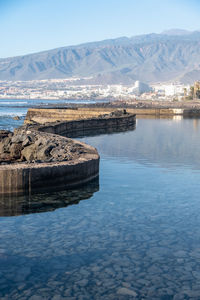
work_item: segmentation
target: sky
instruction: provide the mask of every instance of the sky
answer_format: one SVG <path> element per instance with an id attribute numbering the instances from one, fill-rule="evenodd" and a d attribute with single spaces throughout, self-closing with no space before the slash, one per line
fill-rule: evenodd
<path id="1" fill-rule="evenodd" d="M 191 30 L 200 30 L 200 0 L 117 0 L 0 0 L 0 23 L 1 37 L 0 58 L 27 54 L 60 47 L 113 38 L 124 36 L 130 37 L 136 35 L 152 33 L 159 33 L 165 30 L 176 28 Z"/>

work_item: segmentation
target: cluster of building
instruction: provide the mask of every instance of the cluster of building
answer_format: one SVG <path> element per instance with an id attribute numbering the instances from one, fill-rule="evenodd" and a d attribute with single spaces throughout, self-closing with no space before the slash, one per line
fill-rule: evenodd
<path id="1" fill-rule="evenodd" d="M 90 99 L 131 100 L 166 100 L 170 101 L 177 100 L 181 100 L 191 96 L 192 98 L 196 97 L 200 97 L 200 83 L 196 82 L 192 88 L 190 85 L 185 85 L 178 83 L 159 83 L 150 85 L 137 81 L 132 85 L 115 84 L 107 85 L 83 84 L 81 78 L 72 78 L 68 79 L 41 80 L 29 81 L 0 81 L 0 99 L 52 99 Z"/>

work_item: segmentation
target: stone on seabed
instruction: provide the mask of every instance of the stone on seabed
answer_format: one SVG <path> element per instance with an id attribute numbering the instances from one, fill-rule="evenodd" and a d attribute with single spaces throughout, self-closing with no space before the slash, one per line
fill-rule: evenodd
<path id="1" fill-rule="evenodd" d="M 132 297 L 137 297 L 137 293 L 133 290 L 123 287 L 123 288 L 118 289 L 117 294 L 125 295 L 134 296 Z"/>

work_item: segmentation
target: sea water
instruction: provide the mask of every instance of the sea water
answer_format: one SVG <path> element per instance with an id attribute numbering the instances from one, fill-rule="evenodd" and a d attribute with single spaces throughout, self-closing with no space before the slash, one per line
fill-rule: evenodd
<path id="1" fill-rule="evenodd" d="M 17 202 L 22 209 L 16 213 L 4 205 L 4 215 L 0 219 L 0 299 L 29 299 L 33 300 L 48 299 L 175 299 L 200 299 L 200 186 L 200 119 L 161 120 L 139 119 L 135 130 L 128 132 L 84 138 L 82 140 L 96 147 L 101 155 L 99 187 L 97 182 L 90 186 L 81 187 L 72 191 L 62 191 L 48 194 L 48 192 L 27 198 L 28 203 Z"/>

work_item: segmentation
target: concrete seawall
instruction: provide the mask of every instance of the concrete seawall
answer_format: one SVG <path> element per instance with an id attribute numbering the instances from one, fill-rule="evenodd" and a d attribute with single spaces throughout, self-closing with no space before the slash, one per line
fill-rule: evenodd
<path id="1" fill-rule="evenodd" d="M 157 116 L 162 115 L 182 115 L 184 114 L 184 110 L 183 109 L 171 108 L 165 108 L 167 109 L 159 108 L 143 108 L 145 109 L 139 108 L 128 108 L 127 111 L 131 113 L 133 113 L 137 115 L 153 115 Z"/>
<path id="2" fill-rule="evenodd" d="M 25 120 L 25 124 L 34 124 L 34 122 L 41 124 L 45 124 L 49 122 L 66 121 L 82 120 L 86 119 L 97 118 L 103 114 L 108 114 L 117 109 L 123 109 L 117 103 L 115 107 L 113 103 L 113 107 L 111 106 L 93 107 L 92 105 L 87 107 L 67 108 L 31 108 L 29 109 Z M 196 110 L 179 108 L 138 108 L 129 106 L 125 106 L 127 113 L 139 115 L 146 115 L 163 116 L 186 115 L 196 114 L 200 114 L 200 111 L 197 112 Z"/>
<path id="3" fill-rule="evenodd" d="M 105 118 L 95 118 L 84 120 L 79 120 L 60 122 L 43 125 L 37 127 L 38 132 L 39 131 L 57 134 L 61 135 L 65 135 L 69 137 L 79 133 L 82 135 L 86 134 L 90 134 L 92 132 L 101 132 L 101 130 L 105 129 L 104 133 L 105 132 L 111 132 L 128 130 L 129 129 L 135 127 L 136 122 L 136 118 L 135 115 L 130 114 L 126 114 L 121 117 L 112 117 L 104 119 Z"/>
<path id="4" fill-rule="evenodd" d="M 78 108 L 30 108 L 27 113 L 25 121 L 25 124 L 32 124 L 35 122 L 40 124 L 44 124 L 48 122 L 65 121 L 79 120 L 84 119 L 88 119 L 98 117 L 103 114 L 108 114 L 114 110 L 110 108 L 80 108 L 76 107 Z"/>
<path id="5" fill-rule="evenodd" d="M 102 115 L 109 114 L 117 109 L 123 109 L 119 107 L 93 107 L 88 105 L 88 107 L 66 108 L 30 108 L 27 113 L 26 118 L 24 124 L 34 124 L 35 122 L 41 124 L 51 123 L 59 121 L 63 122 L 64 121 L 78 121 L 85 120 L 85 126 L 90 126 L 89 121 L 91 118 L 91 122 L 95 123 L 94 119 L 96 118 L 96 122 L 95 126 L 99 127 L 100 126 L 109 127 L 105 124 L 110 122 L 106 120 L 103 125 L 103 120 L 99 119 Z M 181 109 L 168 108 L 170 109 L 152 108 L 143 109 L 141 108 L 131 108 L 127 107 L 126 109 L 127 113 L 141 115 L 182 115 L 184 111 Z M 119 126 L 123 121 L 119 122 Z M 99 125 L 97 124 L 99 121 Z M 70 123 L 68 126 L 70 127 Z M 80 127 L 82 126 L 80 123 Z"/>
<path id="6" fill-rule="evenodd" d="M 25 164 L 25 163 L 5 165 L 0 165 L 0 194 L 11 194 L 15 195 L 27 193 L 31 193 L 33 191 L 45 189 L 48 187 L 49 190 L 54 189 L 57 187 L 62 188 L 69 188 L 89 181 L 94 178 L 98 176 L 99 172 L 99 157 L 98 152 L 94 148 L 83 143 L 80 144 L 85 145 L 85 149 L 89 153 L 83 153 L 80 158 L 72 161 L 67 161 L 50 163 L 39 163 Z"/>

